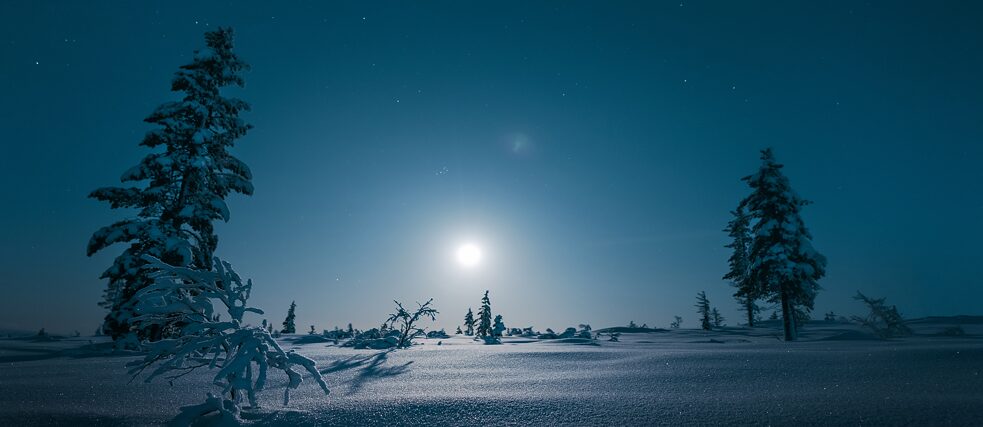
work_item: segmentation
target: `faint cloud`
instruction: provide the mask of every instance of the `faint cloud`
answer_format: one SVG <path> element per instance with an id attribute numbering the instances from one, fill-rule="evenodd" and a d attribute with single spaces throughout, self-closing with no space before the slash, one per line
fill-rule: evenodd
<path id="1" fill-rule="evenodd" d="M 530 136 L 523 132 L 514 132 L 505 136 L 505 146 L 510 153 L 514 155 L 524 157 L 531 156 L 533 153 L 535 148 L 534 143 Z"/>

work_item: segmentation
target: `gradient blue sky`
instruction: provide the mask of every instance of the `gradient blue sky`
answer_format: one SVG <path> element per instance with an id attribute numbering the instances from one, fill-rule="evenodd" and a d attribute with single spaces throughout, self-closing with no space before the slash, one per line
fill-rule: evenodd
<path id="1" fill-rule="evenodd" d="M 245 119 L 256 127 L 234 150 L 254 170 L 255 196 L 231 199 L 232 219 L 219 227 L 219 254 L 256 283 L 252 301 L 279 325 L 291 300 L 298 300 L 298 326 L 378 325 L 390 310 L 391 300 L 437 300 L 438 325 L 452 329 L 486 289 L 509 326 L 563 327 L 587 321 L 598 327 L 635 321 L 664 326 L 677 314 L 695 327 L 694 295 L 703 289 L 733 322 L 740 319 L 728 285 L 719 279 L 726 269 L 728 212 L 748 190 L 739 179 L 757 169 L 759 148 L 772 145 L 797 191 L 814 202 L 804 216 L 829 264 L 816 311 L 858 312 L 854 292 L 886 296 L 907 315 L 981 314 L 983 249 L 983 82 L 983 6 L 978 2 L 451 2 L 206 2 L 66 2 L 4 1 L 0 9 L 0 327 L 92 332 L 101 320 L 99 275 L 122 247 L 87 258 L 84 247 L 92 231 L 126 215 L 85 197 L 93 188 L 117 184 L 120 174 L 147 153 L 138 143 L 149 127 L 141 121 L 157 105 L 174 97 L 168 90 L 172 73 L 203 45 L 202 33 L 218 25 L 234 26 L 238 53 L 254 66 L 240 95 L 254 106 Z M 487 256 L 480 268 L 465 272 L 452 261 L 453 248 L 469 239 L 482 245 Z"/>

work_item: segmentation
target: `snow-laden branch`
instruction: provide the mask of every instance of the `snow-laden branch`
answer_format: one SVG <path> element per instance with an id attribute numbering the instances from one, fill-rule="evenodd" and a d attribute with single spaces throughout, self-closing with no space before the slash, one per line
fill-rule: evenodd
<path id="1" fill-rule="evenodd" d="M 184 409 L 198 411 L 207 409 L 221 412 L 223 417 L 237 412 L 244 396 L 254 408 L 259 405 L 255 394 L 265 388 L 268 371 L 272 368 L 284 371 L 289 381 L 284 391 L 283 404 L 289 403 L 289 390 L 299 388 L 305 370 L 327 395 L 329 390 L 314 361 L 297 353 L 285 351 L 264 328 L 243 326 L 242 319 L 246 312 L 262 314 L 262 310 L 246 305 L 253 285 L 250 280 L 243 283 L 230 264 L 215 258 L 213 269 L 206 271 L 170 265 L 150 256 L 143 256 L 154 282 L 137 293 L 135 311 L 139 315 L 134 319 L 148 326 L 178 328 L 169 338 L 147 343 L 148 354 L 142 359 L 127 364 L 134 378 L 149 368 L 154 368 L 145 379 L 146 383 L 166 374 L 177 374 L 167 378 L 172 380 L 199 368 L 218 369 L 212 382 L 221 388 L 229 403 L 209 400 L 206 404 Z M 228 321 L 221 321 L 216 306 L 230 316 Z"/>

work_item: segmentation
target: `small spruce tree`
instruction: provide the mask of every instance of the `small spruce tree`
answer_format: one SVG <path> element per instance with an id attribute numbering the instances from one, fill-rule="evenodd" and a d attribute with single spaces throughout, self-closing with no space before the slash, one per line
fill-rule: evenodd
<path id="1" fill-rule="evenodd" d="M 715 306 L 711 311 L 711 320 L 714 328 L 720 328 L 724 326 L 726 320 L 721 314 Z"/>
<path id="2" fill-rule="evenodd" d="M 286 317 L 282 324 L 283 326 L 281 333 L 286 334 L 292 334 L 296 332 L 295 319 L 295 314 L 296 304 L 293 300 L 290 306 Z"/>
<path id="3" fill-rule="evenodd" d="M 474 329 L 475 321 L 473 313 L 471 308 L 469 307 L 468 311 L 465 316 L 464 321 L 465 331 L 465 335 L 470 336 L 474 335 Z"/>
<path id="4" fill-rule="evenodd" d="M 670 324 L 670 328 L 675 329 L 679 329 L 683 320 L 680 316 L 676 315 L 678 316 L 674 316 L 674 320 Z"/>
<path id="5" fill-rule="evenodd" d="M 502 337 L 504 333 L 507 329 L 503 321 L 503 316 L 499 314 L 495 316 L 494 320 L 494 324 L 492 328 L 491 335 L 494 337 Z"/>
<path id="6" fill-rule="evenodd" d="M 753 327 L 757 315 L 760 309 L 756 302 L 760 298 L 762 291 L 756 282 L 752 281 L 749 275 L 749 253 L 752 241 L 750 230 L 751 216 L 746 213 L 742 204 L 732 213 L 734 217 L 725 229 L 733 240 L 726 247 L 732 249 L 732 254 L 729 260 L 729 271 L 722 279 L 729 280 L 736 289 L 734 296 L 746 313 L 749 327 Z"/>
<path id="7" fill-rule="evenodd" d="M 479 311 L 478 325 L 476 331 L 476 335 L 480 337 L 492 336 L 492 315 L 490 306 L 489 291 L 486 290 Z"/>
<path id="8" fill-rule="evenodd" d="M 707 330 L 712 329 L 711 312 L 710 304 L 704 290 L 697 294 L 698 303 L 694 306 L 697 308 L 697 312 L 700 316 L 702 329 Z"/>

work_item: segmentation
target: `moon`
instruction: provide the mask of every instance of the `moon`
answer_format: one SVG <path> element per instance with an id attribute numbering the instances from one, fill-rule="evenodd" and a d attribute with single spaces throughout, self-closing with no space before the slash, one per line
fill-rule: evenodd
<path id="1" fill-rule="evenodd" d="M 457 248 L 456 254 L 456 258 L 459 265 L 466 268 L 472 268 L 478 265 L 482 258 L 482 252 L 480 247 L 472 243 L 466 243 Z"/>

